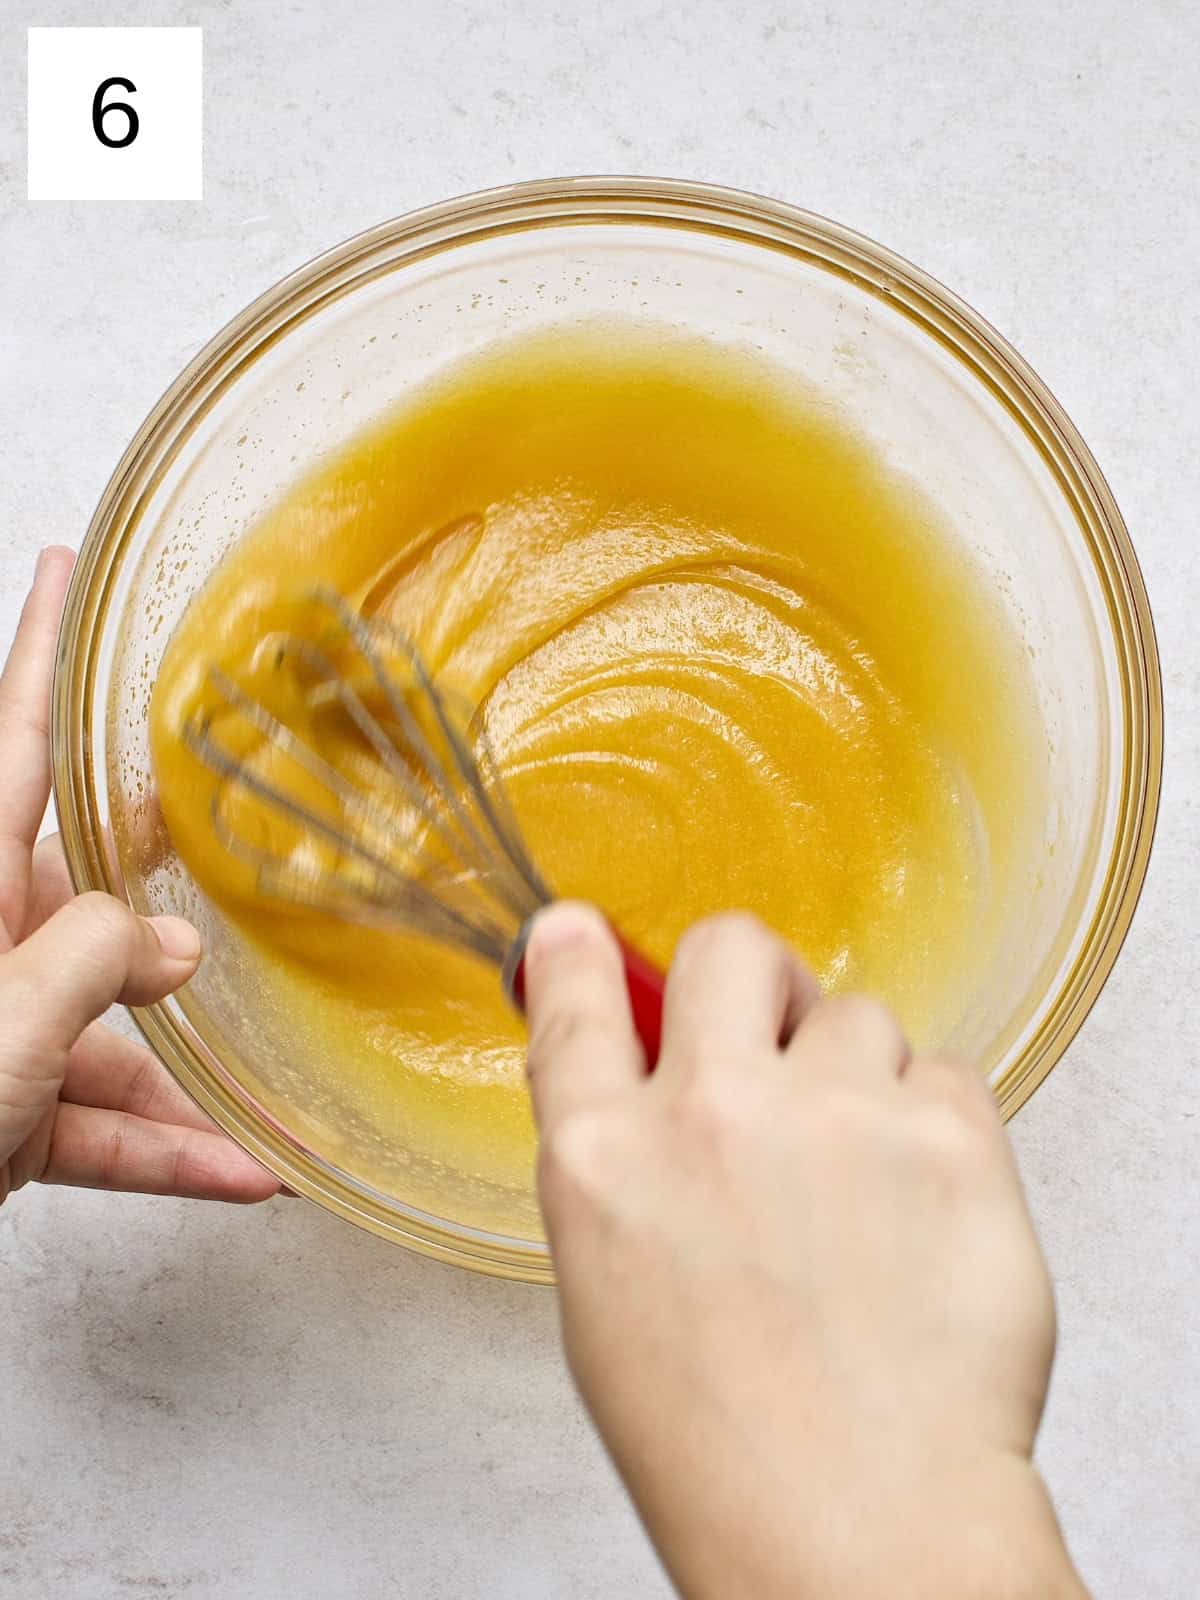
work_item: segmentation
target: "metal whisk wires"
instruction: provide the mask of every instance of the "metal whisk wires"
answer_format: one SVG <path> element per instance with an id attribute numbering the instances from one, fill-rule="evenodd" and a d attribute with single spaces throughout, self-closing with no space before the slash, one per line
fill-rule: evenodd
<path id="1" fill-rule="evenodd" d="M 214 666 L 207 680 L 214 701 L 182 730 L 185 743 L 220 780 L 212 801 L 213 826 L 226 849 L 255 868 L 258 891 L 349 920 L 404 927 L 502 963 L 520 927 L 552 897 L 525 848 L 484 731 L 475 717 L 436 684 L 415 642 L 394 625 L 361 616 L 336 592 L 322 587 L 312 596 L 318 626 L 311 636 L 280 632 L 262 639 L 241 682 Z"/>

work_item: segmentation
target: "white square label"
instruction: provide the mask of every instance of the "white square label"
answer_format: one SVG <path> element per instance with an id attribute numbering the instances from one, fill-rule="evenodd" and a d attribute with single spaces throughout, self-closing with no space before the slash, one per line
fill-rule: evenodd
<path id="1" fill-rule="evenodd" d="M 28 196 L 30 200 L 97 199 L 200 200 L 202 195 L 202 30 L 197 27 L 29 28 L 28 33 Z"/>

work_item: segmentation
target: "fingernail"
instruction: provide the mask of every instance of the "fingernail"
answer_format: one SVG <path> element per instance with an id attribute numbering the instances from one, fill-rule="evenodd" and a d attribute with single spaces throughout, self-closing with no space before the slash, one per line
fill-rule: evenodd
<path id="1" fill-rule="evenodd" d="M 538 955 L 567 948 L 594 939 L 598 928 L 605 926 L 601 915 L 592 907 L 581 902 L 567 901 L 553 904 L 539 911 L 533 919 L 527 948 L 535 947 Z"/>
<path id="2" fill-rule="evenodd" d="M 158 916 L 146 919 L 153 930 L 164 953 L 171 959 L 182 961 L 194 961 L 201 955 L 202 947 L 200 936 L 192 925 L 182 918 L 171 916 Z"/>
<path id="3" fill-rule="evenodd" d="M 40 550 L 36 559 L 34 576 L 35 582 L 41 578 L 52 557 L 59 557 L 73 561 L 76 553 L 68 547 L 59 545 L 51 545 Z"/>

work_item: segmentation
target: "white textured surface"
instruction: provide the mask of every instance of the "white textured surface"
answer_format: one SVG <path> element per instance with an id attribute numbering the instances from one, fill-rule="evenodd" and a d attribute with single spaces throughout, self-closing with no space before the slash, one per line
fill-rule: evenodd
<path id="1" fill-rule="evenodd" d="M 0 0 L 0 441 L 0 642 L 8 640 L 37 547 L 79 538 L 110 470 L 145 411 L 198 345 L 277 276 L 344 236 L 415 205 L 502 181 L 576 171 L 634 171 L 705 178 L 768 192 L 834 216 L 893 246 L 960 291 L 1020 347 L 1066 405 L 1108 473 L 1143 560 L 1161 636 L 1170 738 L 1163 812 L 1151 876 L 1127 950 L 1082 1036 L 1016 1123 L 1015 1140 L 1059 1286 L 1062 1344 L 1041 1454 L 1077 1558 L 1099 1596 L 1176 1599 L 1200 1589 L 1200 1265 L 1195 980 L 1197 865 L 1200 442 L 1196 399 L 1200 15 L 1191 0 L 1081 0 L 966 7 L 953 0 L 595 6 L 396 0 L 91 5 L 88 21 L 204 24 L 207 133 L 204 204 L 27 204 L 24 197 L 24 25 L 79 22 L 77 4 Z M 194 1204 L 25 1191 L 0 1216 L 0 1595 L 77 1600 L 153 1593 L 199 1600 L 660 1596 L 666 1587 L 558 1368 L 553 1297 L 409 1259 L 296 1202 L 237 1213 Z"/>

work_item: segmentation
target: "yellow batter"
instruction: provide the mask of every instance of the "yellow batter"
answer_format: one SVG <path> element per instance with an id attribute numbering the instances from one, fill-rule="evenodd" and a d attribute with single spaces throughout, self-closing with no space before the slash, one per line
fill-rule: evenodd
<path id="1" fill-rule="evenodd" d="M 177 850 L 195 877 L 264 953 L 275 984 L 343 1098 L 405 1149 L 499 1185 L 527 1185 L 533 1137 L 522 1079 L 523 1033 L 490 968 L 409 937 L 330 925 L 260 899 L 213 839 L 208 776 L 178 738 L 213 661 L 238 676 L 262 634 L 305 616 L 303 596 L 319 580 L 404 624 L 443 681 L 480 704 L 529 846 L 557 890 L 599 901 L 633 940 L 665 964 L 681 929 L 710 911 L 750 906 L 796 944 L 829 989 L 863 986 L 888 996 L 919 1043 L 935 1041 L 952 1023 L 979 972 L 1021 844 L 1021 784 L 1041 729 L 1021 646 L 912 485 L 871 458 L 848 426 L 750 357 L 617 325 L 519 343 L 460 367 L 347 453 L 320 466 L 238 544 L 193 603 L 165 655 L 152 706 L 152 748 L 164 815 Z"/>

